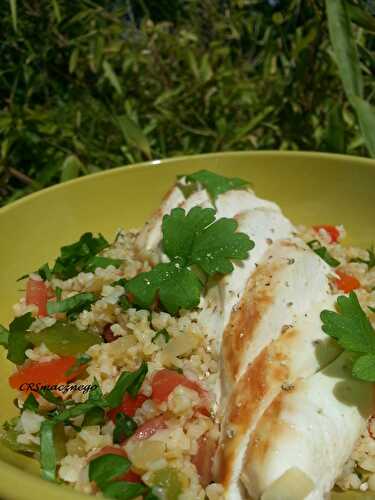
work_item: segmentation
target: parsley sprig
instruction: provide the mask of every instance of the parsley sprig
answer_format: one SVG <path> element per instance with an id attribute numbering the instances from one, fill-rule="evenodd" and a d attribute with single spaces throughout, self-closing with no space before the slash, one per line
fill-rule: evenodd
<path id="1" fill-rule="evenodd" d="M 235 177 L 232 178 L 223 176 L 207 170 L 201 170 L 184 177 L 189 187 L 191 186 L 195 188 L 198 183 L 205 188 L 209 194 L 213 202 L 214 202 L 219 195 L 230 190 L 245 189 L 248 187 L 249 183 L 248 181 Z"/>
<path id="2" fill-rule="evenodd" d="M 215 221 L 215 209 L 195 207 L 186 214 L 184 210 L 180 208 L 173 209 L 170 215 L 164 215 L 162 226 L 164 252 L 169 257 L 170 262 L 157 264 L 151 271 L 140 274 L 126 283 L 126 289 L 133 297 L 132 301 L 139 306 L 149 308 L 158 297 L 162 305 L 169 313 L 174 314 L 181 308 L 192 309 L 199 304 L 203 285 L 198 273 L 194 269 L 194 265 L 206 275 L 211 276 L 217 273 L 224 274 L 232 272 L 233 268 L 232 260 L 241 260 L 248 257 L 248 253 L 255 245 L 245 233 L 236 232 L 238 225 L 235 219 L 222 218 Z"/>
<path id="3" fill-rule="evenodd" d="M 353 376 L 359 379 L 366 381 L 375 382 L 375 331 L 365 312 L 362 308 L 355 293 L 351 292 L 349 296 L 339 296 L 337 300 L 337 312 L 326 310 L 322 311 L 321 318 L 323 325 L 322 329 L 327 334 L 336 339 L 339 345 L 345 350 L 354 353 Z"/>
<path id="4" fill-rule="evenodd" d="M 323 260 L 329 265 L 332 267 L 338 267 L 341 263 L 331 255 L 326 247 L 325 247 L 317 240 L 312 240 L 307 243 L 310 248 Z"/>

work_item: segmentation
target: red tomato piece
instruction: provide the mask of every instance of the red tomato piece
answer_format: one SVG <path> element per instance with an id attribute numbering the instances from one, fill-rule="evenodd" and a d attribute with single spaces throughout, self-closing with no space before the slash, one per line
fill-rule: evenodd
<path id="1" fill-rule="evenodd" d="M 147 421 L 139 427 L 133 435 L 131 439 L 142 440 L 147 439 L 153 435 L 159 430 L 165 429 L 167 427 L 165 421 L 165 417 L 162 415 L 151 419 Z"/>
<path id="2" fill-rule="evenodd" d="M 196 455 L 192 458 L 192 462 L 195 466 L 197 470 L 200 480 L 202 486 L 205 487 L 213 481 L 213 474 L 212 469 L 213 465 L 213 461 L 217 446 L 216 442 L 205 434 L 199 438 L 198 443 L 198 450 Z"/>
<path id="3" fill-rule="evenodd" d="M 38 307 L 38 316 L 47 316 L 47 307 L 48 293 L 48 289 L 44 281 L 35 279 L 29 278 L 27 282 L 26 289 L 26 305 L 34 305 Z"/>
<path id="4" fill-rule="evenodd" d="M 143 403 L 147 400 L 146 396 L 142 394 L 138 394 L 134 399 L 129 394 L 125 394 L 122 404 L 118 407 L 111 410 L 108 413 L 109 418 L 114 422 L 117 414 L 120 413 L 124 413 L 129 416 L 133 417 L 137 409 L 142 406 Z"/>
<path id="5" fill-rule="evenodd" d="M 127 458 L 127 453 L 123 449 L 110 446 L 106 446 L 89 458 L 92 460 L 101 456 L 108 454 L 112 454 L 122 456 Z M 135 483 L 142 483 L 141 476 L 130 470 L 119 477 L 113 480 L 116 481 L 125 481 Z"/>
<path id="6" fill-rule="evenodd" d="M 318 233 L 320 229 L 324 229 L 330 236 L 330 243 L 337 243 L 338 240 L 340 236 L 340 232 L 338 228 L 336 226 L 330 225 L 316 225 L 312 228 Z"/>
<path id="7" fill-rule="evenodd" d="M 79 373 L 79 369 L 67 377 L 66 373 L 75 363 L 77 359 L 73 356 L 68 356 L 45 362 L 39 362 L 31 361 L 26 363 L 15 373 L 9 377 L 9 383 L 12 388 L 19 389 L 24 384 L 34 383 L 35 384 L 39 383 L 43 385 L 53 385 L 61 383 L 65 383 L 76 378 Z M 23 391 L 27 392 L 32 389 L 25 387 Z"/>
<path id="8" fill-rule="evenodd" d="M 162 369 L 155 374 L 152 379 L 152 399 L 155 403 L 160 404 L 167 400 L 170 393 L 179 385 L 183 386 L 198 392 L 200 396 L 207 397 L 206 391 L 196 382 L 190 380 L 183 375 L 173 370 L 166 369 Z"/>
<path id="9" fill-rule="evenodd" d="M 358 279 L 351 275 L 344 273 L 343 271 L 337 270 L 336 273 L 339 277 L 340 278 L 335 279 L 336 286 L 337 286 L 339 290 L 343 291 L 344 293 L 348 293 L 356 289 L 360 288 L 361 285 Z"/>

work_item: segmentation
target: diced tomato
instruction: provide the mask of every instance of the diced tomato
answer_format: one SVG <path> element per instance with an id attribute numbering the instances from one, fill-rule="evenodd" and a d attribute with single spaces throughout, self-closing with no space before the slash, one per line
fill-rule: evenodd
<path id="1" fill-rule="evenodd" d="M 179 385 L 183 386 L 198 392 L 200 396 L 207 397 L 206 391 L 196 382 L 190 380 L 183 375 L 173 370 L 166 369 L 162 369 L 155 374 L 152 379 L 152 399 L 155 403 L 160 404 L 167 400 L 170 393 Z"/>
<path id="2" fill-rule="evenodd" d="M 117 414 L 120 413 L 124 413 L 129 416 L 133 417 L 137 409 L 142 406 L 143 403 L 147 400 L 146 396 L 142 394 L 138 394 L 134 399 L 129 394 L 125 394 L 122 404 L 118 407 L 111 410 L 108 413 L 109 418 L 114 422 Z"/>
<path id="3" fill-rule="evenodd" d="M 165 417 L 162 415 L 151 419 L 147 421 L 138 428 L 131 438 L 138 440 L 143 440 L 147 439 L 153 435 L 159 430 L 165 429 L 167 427 L 165 421 Z"/>
<path id="4" fill-rule="evenodd" d="M 336 286 L 337 286 L 339 290 L 343 291 L 344 293 L 348 293 L 356 289 L 360 288 L 361 285 L 358 279 L 351 275 L 344 273 L 343 271 L 337 270 L 336 273 L 339 277 L 340 278 L 335 279 Z"/>
<path id="5" fill-rule="evenodd" d="M 330 236 L 330 243 L 337 243 L 338 240 L 340 236 L 340 232 L 338 228 L 336 226 L 330 225 L 316 225 L 312 228 L 317 232 L 318 232 L 322 229 L 324 229 Z"/>
<path id="6" fill-rule="evenodd" d="M 127 453 L 123 449 L 110 446 L 106 446 L 90 457 L 90 461 L 91 460 L 107 454 L 112 454 L 122 456 L 127 458 Z M 125 481 L 135 483 L 142 483 L 141 476 L 130 470 L 114 480 L 117 481 Z"/>
<path id="7" fill-rule="evenodd" d="M 34 305 L 38 307 L 38 316 L 47 316 L 47 310 L 48 290 L 46 285 L 44 281 L 31 278 L 29 278 L 27 282 L 26 289 L 26 305 Z"/>
<path id="8" fill-rule="evenodd" d="M 65 374 L 76 363 L 76 358 L 72 356 L 68 356 L 45 362 L 40 362 L 30 361 L 26 363 L 15 373 L 9 377 L 9 382 L 12 387 L 18 389 L 24 384 L 35 384 L 39 383 L 43 385 L 53 385 L 61 383 L 65 383 L 76 378 L 79 374 L 81 370 L 80 369 L 69 375 Z M 24 387 L 23 391 L 27 392 L 32 389 Z"/>
<path id="9" fill-rule="evenodd" d="M 198 450 L 196 455 L 192 458 L 192 462 L 195 466 L 197 470 L 200 480 L 202 486 L 205 487 L 212 482 L 213 478 L 212 468 L 213 466 L 213 461 L 217 446 L 215 441 L 205 434 L 199 438 L 198 443 Z"/>

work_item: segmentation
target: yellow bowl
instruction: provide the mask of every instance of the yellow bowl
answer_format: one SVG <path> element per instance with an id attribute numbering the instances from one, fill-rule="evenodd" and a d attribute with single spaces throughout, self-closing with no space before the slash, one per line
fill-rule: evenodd
<path id="1" fill-rule="evenodd" d="M 260 152 L 253 153 L 241 152 L 186 157 L 154 162 L 103 172 L 59 185 L 31 195 L 0 210 L 1 257 L 0 282 L 0 323 L 7 324 L 11 318 L 11 306 L 17 300 L 24 285 L 15 280 L 24 274 L 36 269 L 43 263 L 56 257 L 62 245 L 75 241 L 85 231 L 101 232 L 111 238 L 118 227 L 130 228 L 141 225 L 158 205 L 163 194 L 174 181 L 177 175 L 203 169 L 211 169 L 224 175 L 241 177 L 251 181 L 258 195 L 276 201 L 294 223 L 315 224 L 323 223 L 344 224 L 348 232 L 347 242 L 366 247 L 375 241 L 375 161 L 345 156 L 312 153 Z M 0 499 L 24 500 L 32 498 L 45 498 L 49 500 L 85 497 L 64 486 L 56 486 L 40 479 L 37 462 L 0 447 Z M 12 401 L 15 395 L 7 386 L 7 379 L 12 369 L 5 356 L 4 350 L 0 348 L 0 372 L 3 382 L 1 390 L 0 422 L 16 414 Z"/>

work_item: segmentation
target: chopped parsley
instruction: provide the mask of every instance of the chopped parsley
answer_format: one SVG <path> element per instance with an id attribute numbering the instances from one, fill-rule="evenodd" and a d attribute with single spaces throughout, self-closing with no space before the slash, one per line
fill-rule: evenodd
<path id="1" fill-rule="evenodd" d="M 9 332 L 5 327 L 0 324 L 0 345 L 1 345 L 6 348 L 8 347 L 9 336 Z"/>
<path id="2" fill-rule="evenodd" d="M 31 313 L 27 313 L 15 319 L 9 324 L 8 352 L 7 359 L 16 364 L 21 365 L 25 361 L 26 357 L 25 352 L 31 345 L 29 341 L 26 336 L 26 332 L 32 323 L 33 322 L 33 318 Z"/>
<path id="3" fill-rule="evenodd" d="M 152 340 L 153 344 L 159 337 L 163 337 L 165 341 L 165 343 L 168 343 L 171 337 L 167 330 L 164 328 L 160 330 L 153 336 Z"/>
<path id="4" fill-rule="evenodd" d="M 24 403 L 22 410 L 23 411 L 27 410 L 37 413 L 39 409 L 39 405 L 33 393 L 30 393 Z"/>
<path id="5" fill-rule="evenodd" d="M 114 479 L 128 472 L 131 466 L 131 463 L 128 458 L 110 453 L 97 457 L 90 461 L 89 466 L 89 480 L 94 481 L 101 490 L 110 482 Z"/>
<path id="6" fill-rule="evenodd" d="M 231 190 L 246 189 L 249 185 L 248 181 L 235 177 L 226 177 L 207 170 L 201 170 L 185 177 L 188 186 L 184 186 L 185 190 L 188 188 L 189 184 L 193 184 L 193 186 L 199 184 L 206 189 L 213 202 L 221 194 Z M 183 191 L 185 197 L 191 194 L 191 191 Z"/>
<path id="7" fill-rule="evenodd" d="M 127 438 L 131 437 L 137 429 L 137 424 L 133 418 L 123 413 L 120 412 L 116 414 L 115 423 L 115 427 L 113 433 L 113 443 L 121 443 Z"/>
<path id="8" fill-rule="evenodd" d="M 326 310 L 322 311 L 321 318 L 323 324 L 322 328 L 325 333 L 336 339 L 338 343 L 344 350 L 355 353 L 355 360 L 353 366 L 353 376 L 359 379 L 366 381 L 375 382 L 375 331 L 372 325 L 364 311 L 360 305 L 356 294 L 352 291 L 349 296 L 339 296 L 337 300 L 337 312 Z"/>
<path id="9" fill-rule="evenodd" d="M 132 301 L 141 307 L 148 308 L 159 298 L 162 305 L 168 312 L 174 314 L 181 308 L 192 309 L 199 304 L 203 284 L 192 266 L 196 266 L 206 274 L 210 276 L 217 273 L 224 274 L 232 272 L 233 268 L 232 260 L 241 260 L 248 257 L 248 253 L 255 245 L 246 234 L 237 232 L 238 223 L 233 219 L 223 218 L 215 221 L 215 210 L 209 208 L 193 207 L 187 215 L 184 210 L 180 208 L 173 209 L 170 215 L 164 215 L 162 226 L 164 251 L 171 261 L 167 263 L 161 263 L 155 266 L 151 271 L 142 273 L 126 283 L 126 290 L 133 295 Z"/>
<path id="10" fill-rule="evenodd" d="M 372 248 L 367 249 L 369 256 L 368 260 L 366 260 L 361 258 L 357 258 L 351 259 L 350 263 L 351 262 L 362 263 L 367 264 L 369 270 L 371 270 L 374 266 L 375 268 L 375 256 L 374 247 L 370 247 Z"/>
<path id="11" fill-rule="evenodd" d="M 82 235 L 78 242 L 69 245 L 63 246 L 60 251 L 60 256 L 57 258 L 52 270 L 52 274 L 62 279 L 67 279 L 72 277 L 92 266 L 93 258 L 97 256 L 97 254 L 109 246 L 108 242 L 100 233 L 98 237 L 94 237 L 90 231 Z"/>
<path id="12" fill-rule="evenodd" d="M 40 461 L 42 477 L 47 480 L 52 481 L 56 481 L 56 473 L 57 459 L 54 438 L 54 432 L 55 422 L 48 420 L 42 422 L 40 429 Z"/>
<path id="13" fill-rule="evenodd" d="M 116 259 L 100 256 L 93 256 L 88 262 L 85 266 L 84 270 L 87 272 L 91 272 L 95 271 L 96 268 L 106 268 L 111 265 L 117 268 L 121 265 L 122 261 L 123 260 L 117 259 Z"/>
<path id="14" fill-rule="evenodd" d="M 321 258 L 329 265 L 332 267 L 336 267 L 340 265 L 340 262 L 331 255 L 326 247 L 322 246 L 320 242 L 317 240 L 313 240 L 307 243 L 310 248 Z"/>
<path id="15" fill-rule="evenodd" d="M 47 311 L 49 315 L 57 313 L 66 313 L 69 315 L 76 315 L 84 310 L 88 310 L 95 301 L 96 303 L 97 297 L 94 293 L 85 292 L 83 293 L 79 293 L 73 296 L 67 298 L 63 300 L 48 301 L 47 306 Z"/>
<path id="16" fill-rule="evenodd" d="M 98 382 L 94 379 L 94 385 L 98 385 L 96 389 L 90 392 L 88 400 L 82 403 L 73 404 L 66 408 L 54 412 L 52 416 L 54 422 L 64 422 L 80 415 L 85 415 L 94 408 L 97 407 L 104 409 L 110 409 L 115 408 L 120 405 L 126 392 L 135 398 L 141 387 L 148 370 L 147 365 L 144 361 L 136 372 L 123 372 L 120 376 L 111 392 L 104 396 L 99 386 Z"/>
<path id="17" fill-rule="evenodd" d="M 46 280 L 51 281 L 52 277 L 52 272 L 48 264 L 49 263 L 46 263 L 38 269 L 37 274 L 44 280 Z"/>

